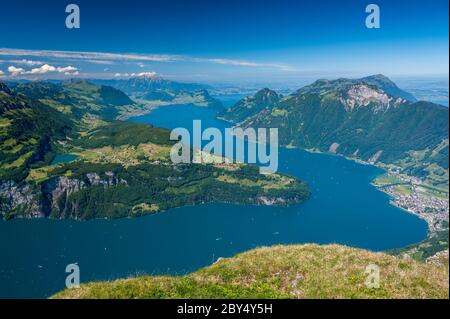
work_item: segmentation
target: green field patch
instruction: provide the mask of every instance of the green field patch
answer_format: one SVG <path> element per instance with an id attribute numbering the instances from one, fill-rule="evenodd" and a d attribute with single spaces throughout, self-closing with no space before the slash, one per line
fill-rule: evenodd
<path id="1" fill-rule="evenodd" d="M 135 214 L 150 213 L 154 213 L 159 211 L 160 209 L 159 205 L 155 204 L 142 203 L 132 207 L 132 213 Z"/>
<path id="2" fill-rule="evenodd" d="M 72 151 L 72 153 L 80 156 L 84 161 L 99 163 L 113 163 L 120 164 L 125 167 L 137 165 L 144 161 L 154 161 L 158 160 L 163 161 L 168 161 L 170 154 L 170 148 L 166 146 L 156 144 L 149 143 L 145 144 L 139 144 L 138 146 L 128 145 L 123 145 L 116 147 L 106 146 L 98 148 L 87 149 L 80 151 Z"/>
<path id="3" fill-rule="evenodd" d="M 375 185 L 380 186 L 392 184 L 399 184 L 404 183 L 401 179 L 387 174 L 380 176 L 375 179 L 374 182 Z"/>
<path id="4" fill-rule="evenodd" d="M 10 154 L 14 154 L 18 153 L 23 149 L 24 145 L 22 144 L 18 144 L 16 145 L 10 149 L 6 150 L 4 150 L 4 152 Z"/>
<path id="5" fill-rule="evenodd" d="M 9 119 L 2 117 L 0 117 L 0 134 L 6 134 L 6 129 L 11 125 L 11 121 Z"/>
<path id="6" fill-rule="evenodd" d="M 26 144 L 31 145 L 36 145 L 38 142 L 39 141 L 35 138 L 32 137 L 30 138 L 26 141 Z"/>
<path id="7" fill-rule="evenodd" d="M 10 163 L 2 165 L 2 169 L 8 170 L 7 169 L 17 168 L 23 166 L 28 159 L 33 155 L 33 152 L 31 151 L 21 156 L 17 159 Z"/>
<path id="8" fill-rule="evenodd" d="M 393 187 L 395 191 L 396 191 L 404 195 L 409 195 L 413 193 L 412 187 L 409 185 L 398 185 Z"/>
<path id="9" fill-rule="evenodd" d="M 16 145 L 17 144 L 17 140 L 13 138 L 10 138 L 6 140 L 2 143 L 1 148 L 10 148 Z"/>
<path id="10" fill-rule="evenodd" d="M 45 166 L 30 170 L 28 175 L 26 179 L 28 181 L 32 181 L 38 183 L 40 183 L 46 180 L 51 176 L 51 171 L 56 167 L 52 165 L 48 165 L 50 166 Z"/>
<path id="11" fill-rule="evenodd" d="M 279 116 L 286 116 L 290 113 L 287 110 L 274 108 L 275 109 L 272 109 L 271 115 L 276 117 Z"/>

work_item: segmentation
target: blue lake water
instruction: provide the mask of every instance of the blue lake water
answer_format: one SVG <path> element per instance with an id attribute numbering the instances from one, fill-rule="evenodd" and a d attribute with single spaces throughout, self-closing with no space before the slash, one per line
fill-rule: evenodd
<path id="1" fill-rule="evenodd" d="M 59 164 L 68 163 L 78 158 L 79 157 L 78 155 L 70 154 L 57 154 L 51 163 L 52 165 Z"/>
<path id="2" fill-rule="evenodd" d="M 370 166 L 357 164 L 341 157 L 309 153 L 301 150 L 280 149 L 279 171 L 300 177 L 308 183 L 312 191 L 312 198 L 303 204 L 287 208 L 262 206 L 215 204 L 182 207 L 158 214 L 133 219 L 80 221 L 47 219 L 0 221 L 0 240 L 3 244 L 0 250 L 0 297 L 46 297 L 59 290 L 64 288 L 66 264 L 77 262 L 81 268 L 81 282 L 119 278 L 140 274 L 182 274 L 210 264 L 219 257 L 226 257 L 262 245 L 305 243 L 339 243 L 378 251 L 400 247 L 423 240 L 427 233 L 427 226 L 424 221 L 389 204 L 389 197 L 369 184 L 372 178 L 381 173 L 380 169 Z M 225 128 L 228 124 L 216 119 L 213 110 L 188 105 L 159 108 L 150 114 L 130 120 L 169 128 L 182 127 L 191 128 L 193 119 L 201 119 L 203 127 Z"/>

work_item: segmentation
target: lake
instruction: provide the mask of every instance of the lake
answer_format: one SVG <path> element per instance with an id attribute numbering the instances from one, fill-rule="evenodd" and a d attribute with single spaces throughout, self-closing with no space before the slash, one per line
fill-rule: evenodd
<path id="1" fill-rule="evenodd" d="M 262 206 L 215 204 L 182 207 L 158 214 L 134 219 L 81 221 L 44 219 L 0 221 L 0 240 L 3 244 L 0 250 L 0 298 L 35 297 L 48 297 L 53 293 L 64 288 L 66 264 L 79 263 L 82 282 L 120 278 L 141 274 L 185 274 L 212 263 L 220 257 L 226 257 L 262 245 L 305 243 L 338 243 L 380 251 L 404 246 L 426 239 L 427 226 L 424 221 L 389 204 L 389 196 L 370 185 L 370 181 L 382 171 L 376 167 L 358 164 L 338 156 L 316 154 L 294 149 L 280 149 L 279 160 L 279 171 L 299 177 L 308 183 L 312 191 L 312 198 L 306 203 L 286 208 Z M 216 119 L 214 110 L 186 105 L 159 108 L 150 114 L 131 119 L 135 122 L 151 123 L 156 126 L 172 128 L 179 127 L 192 128 L 192 119 L 201 119 L 204 128 L 212 126 L 223 129 L 230 124 Z"/>
<path id="2" fill-rule="evenodd" d="M 70 154 L 57 154 L 51 163 L 53 165 L 57 164 L 61 164 L 68 163 L 78 158 L 79 157 L 78 155 Z"/>

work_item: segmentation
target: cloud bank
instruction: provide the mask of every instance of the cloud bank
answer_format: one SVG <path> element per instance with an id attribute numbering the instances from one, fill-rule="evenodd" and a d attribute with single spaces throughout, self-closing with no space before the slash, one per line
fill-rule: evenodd
<path id="1" fill-rule="evenodd" d="M 33 69 L 27 71 L 23 68 L 14 66 L 9 66 L 8 69 L 7 69 L 11 76 L 26 75 L 32 75 L 45 74 L 50 72 L 54 72 L 63 73 L 66 75 L 78 75 L 79 73 L 77 68 L 72 66 L 61 67 L 57 67 L 47 64 L 45 64 L 37 68 L 31 68 Z"/>
<path id="2" fill-rule="evenodd" d="M 0 48 L 0 56 L 29 57 L 35 57 L 61 59 L 82 60 L 86 62 L 98 64 L 114 64 L 115 61 L 130 62 L 141 62 L 138 64 L 142 66 L 142 62 L 159 62 L 163 63 L 174 62 L 185 62 L 206 63 L 226 65 L 257 68 L 269 68 L 287 71 L 294 69 L 286 64 L 272 63 L 262 63 L 250 61 L 216 58 L 201 58 L 182 55 L 156 54 L 128 54 L 97 52 L 73 51 L 38 50 L 32 50 L 5 48 Z"/>

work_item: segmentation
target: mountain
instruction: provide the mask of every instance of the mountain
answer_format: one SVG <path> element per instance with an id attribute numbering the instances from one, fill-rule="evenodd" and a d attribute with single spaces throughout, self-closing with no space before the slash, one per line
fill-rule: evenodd
<path id="1" fill-rule="evenodd" d="M 144 106 L 140 108 L 131 108 L 124 117 L 145 112 L 148 104 L 155 106 L 160 106 L 180 104 L 193 104 L 202 107 L 208 107 L 220 110 L 223 108 L 221 102 L 211 97 L 208 91 L 209 86 L 198 84 L 177 82 L 164 79 L 157 75 L 140 75 L 128 79 L 106 80 L 91 80 L 98 85 L 106 85 L 111 86 L 128 94 L 136 101 Z"/>
<path id="2" fill-rule="evenodd" d="M 320 80 L 298 90 L 292 94 L 269 103 L 257 97 L 268 93 L 266 88 L 252 97 L 243 99 L 234 106 L 227 117 L 243 127 L 278 127 L 279 137 L 282 145 L 335 153 L 364 160 L 372 163 L 379 162 L 387 164 L 395 163 L 404 168 L 406 172 L 419 177 L 434 176 L 436 183 L 443 183 L 448 169 L 448 149 L 449 111 L 447 107 L 423 101 L 415 102 L 404 99 L 405 94 L 400 91 L 400 96 L 390 94 L 383 89 L 387 88 L 392 92 L 397 87 L 380 75 L 356 80 L 345 79 L 331 80 Z M 243 116 L 248 114 L 244 121 Z"/>
<path id="3" fill-rule="evenodd" d="M 65 138 L 72 128 L 73 124 L 72 120 L 66 117 L 59 112 L 48 106 L 38 101 L 28 99 L 22 95 L 15 94 L 4 84 L 0 82 L 0 179 L 19 181 L 26 177 L 31 167 L 41 162 L 45 163 L 48 159 L 47 156 L 52 150 L 54 141 Z"/>
<path id="4" fill-rule="evenodd" d="M 392 81 L 388 78 L 381 74 L 370 76 L 361 79 L 362 82 L 371 85 L 376 86 L 385 92 L 393 96 L 400 97 L 408 101 L 412 102 L 416 102 L 417 100 L 412 94 L 401 89 Z"/>
<path id="5" fill-rule="evenodd" d="M 265 108 L 279 101 L 282 97 L 282 96 L 271 90 L 267 88 L 259 91 L 253 96 L 249 96 L 241 100 L 231 108 L 225 109 L 217 115 L 220 117 L 233 122 L 238 123 L 256 114 Z"/>
<path id="6" fill-rule="evenodd" d="M 113 119 L 119 115 L 121 106 L 133 106 L 135 103 L 124 93 L 110 86 L 97 85 L 85 80 L 70 80 L 62 82 L 55 83 L 39 81 L 35 82 L 19 83 L 13 88 L 13 92 L 39 101 L 64 113 L 71 114 L 77 118 L 81 118 L 87 114 L 94 115 L 109 119 Z"/>
<path id="7" fill-rule="evenodd" d="M 212 97 L 206 89 L 200 89 L 202 90 L 198 90 L 191 93 L 190 94 L 193 98 L 195 102 L 194 104 L 198 106 L 202 106 L 215 109 L 220 111 L 224 108 L 221 102 L 218 100 Z"/>
<path id="8" fill-rule="evenodd" d="M 177 82 L 165 79 L 157 75 L 150 76 L 144 75 L 142 76 L 135 76 L 128 79 L 99 80 L 92 80 L 94 83 L 111 86 L 131 95 L 142 95 L 157 91 L 168 91 L 176 93 L 183 92 L 191 92 L 199 90 L 208 89 L 209 87 L 201 84 Z"/>
<path id="9" fill-rule="evenodd" d="M 417 101 L 413 95 L 409 93 L 398 88 L 397 85 L 384 75 L 379 74 L 366 77 L 359 79 L 347 79 L 343 78 L 335 80 L 330 80 L 322 79 L 318 80 L 312 84 L 304 87 L 298 90 L 297 93 L 301 94 L 312 93 L 319 93 L 323 94 L 329 91 L 342 90 L 348 90 L 351 86 L 360 85 L 366 85 L 371 87 L 375 87 L 388 94 L 394 97 L 398 97 L 411 102 L 415 102 Z"/>
<path id="10" fill-rule="evenodd" d="M 260 205 L 289 205 L 302 202 L 309 197 L 309 191 L 305 183 L 295 178 L 280 174 L 260 175 L 258 167 L 238 164 L 174 164 L 170 159 L 171 148 L 175 142 L 169 139 L 170 131 L 144 124 L 115 121 L 111 120 L 131 101 L 123 92 L 108 86 L 100 86 L 84 81 L 77 80 L 60 83 L 34 82 L 16 84 L 13 89 L 0 82 L 0 217 L 5 219 L 39 217 L 86 219 L 132 217 L 158 212 L 180 206 L 212 202 L 241 203 Z M 57 155 L 70 155 L 71 160 L 57 161 Z M 207 96 L 207 92 L 200 92 L 202 97 Z"/>
<path id="11" fill-rule="evenodd" d="M 153 100 L 157 100 L 165 102 L 169 102 L 174 100 L 175 96 L 174 95 L 162 90 L 158 90 L 151 91 L 143 96 L 143 99 L 152 101 Z"/>
<path id="12" fill-rule="evenodd" d="M 181 92 L 167 91 L 162 90 L 152 91 L 146 94 L 141 97 L 141 101 L 146 101 L 152 103 L 158 104 L 159 106 L 183 104 L 193 104 L 197 106 L 204 107 L 213 108 L 218 110 L 222 110 L 223 106 L 221 102 L 211 96 L 207 90 L 203 89 L 191 92 L 185 91 Z"/>
<path id="13" fill-rule="evenodd" d="M 86 283 L 75 289 L 67 289 L 54 295 L 53 299 L 155 299 L 164 298 L 221 299 L 230 298 L 253 299 L 404 299 L 414 298 L 449 299 L 448 265 L 430 264 L 398 258 L 381 253 L 370 252 L 365 250 L 336 245 L 291 245 L 258 248 L 229 258 L 221 258 L 212 265 L 185 276 L 144 276 L 112 281 Z M 380 269 L 380 288 L 369 288 L 366 284 L 368 277 L 368 265 L 378 265 Z"/>

